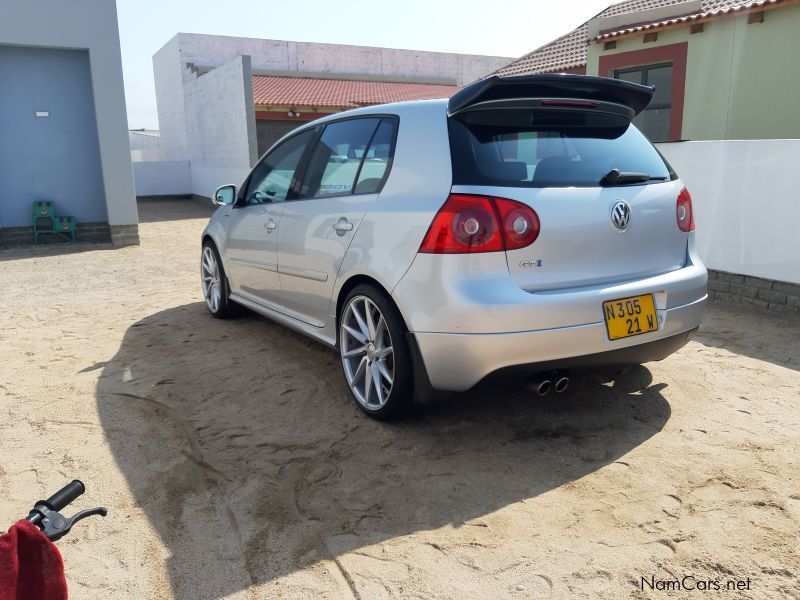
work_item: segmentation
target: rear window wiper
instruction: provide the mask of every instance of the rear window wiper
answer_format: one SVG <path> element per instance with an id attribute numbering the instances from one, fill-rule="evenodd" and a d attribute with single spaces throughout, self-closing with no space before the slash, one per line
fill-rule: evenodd
<path id="1" fill-rule="evenodd" d="M 640 183 L 650 181 L 665 181 L 669 178 L 661 176 L 653 176 L 644 173 L 626 172 L 622 172 L 617 169 L 612 169 L 600 180 L 599 184 L 602 186 L 609 186 L 620 185 L 628 183 Z"/>

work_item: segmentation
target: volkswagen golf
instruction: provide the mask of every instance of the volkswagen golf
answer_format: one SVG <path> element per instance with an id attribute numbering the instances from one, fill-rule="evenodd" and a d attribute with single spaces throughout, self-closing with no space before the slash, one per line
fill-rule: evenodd
<path id="1" fill-rule="evenodd" d="M 470 389 L 488 375 L 516 371 L 531 373 L 540 394 L 565 391 L 571 373 L 592 369 L 617 369 L 665 358 L 684 345 L 699 328 L 706 300 L 707 273 L 694 248 L 694 221 L 691 196 L 669 164 L 631 122 L 652 99 L 653 88 L 619 80 L 578 75 L 552 74 L 516 77 L 490 77 L 465 87 L 450 98 L 364 107 L 311 122 L 286 135 L 264 155 L 241 186 L 225 185 L 212 198 L 218 206 L 202 236 L 201 273 L 205 302 L 213 317 L 227 318 L 241 305 L 338 349 L 345 383 L 358 406 L 371 417 L 386 419 L 402 416 L 432 390 L 457 392 Z"/>

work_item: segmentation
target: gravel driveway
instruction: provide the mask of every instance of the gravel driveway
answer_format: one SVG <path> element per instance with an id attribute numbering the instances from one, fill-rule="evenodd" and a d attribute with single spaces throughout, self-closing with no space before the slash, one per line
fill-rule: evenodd
<path id="1" fill-rule="evenodd" d="M 224 323 L 208 316 L 198 290 L 199 235 L 211 210 L 195 201 L 140 202 L 142 246 L 119 249 L 92 247 L 0 251 L 0 529 L 26 514 L 33 502 L 77 476 L 89 489 L 73 508 L 107 504 L 110 516 L 84 521 L 61 543 L 72 598 L 502 598 L 665 597 L 658 587 L 677 579 L 684 585 L 739 585 L 739 598 L 800 598 L 800 321 L 742 308 L 710 307 L 699 337 L 669 359 L 633 370 L 611 384 L 589 379 L 575 381 L 567 394 L 540 399 L 519 386 L 489 386 L 463 394 L 400 424 L 381 424 L 363 417 L 348 396 L 333 351 L 252 314 Z"/>

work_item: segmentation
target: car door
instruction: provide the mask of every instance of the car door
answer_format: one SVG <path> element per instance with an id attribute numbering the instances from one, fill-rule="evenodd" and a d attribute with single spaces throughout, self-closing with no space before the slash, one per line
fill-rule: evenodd
<path id="1" fill-rule="evenodd" d="M 250 300 L 276 310 L 281 310 L 279 298 L 280 284 L 277 269 L 277 245 L 278 231 L 284 206 L 308 145 L 316 137 L 317 129 L 309 129 L 289 138 L 266 155 L 253 170 L 236 203 L 230 211 L 226 247 L 228 273 L 232 292 Z"/>
<path id="2" fill-rule="evenodd" d="M 326 125 L 311 155 L 295 200 L 291 198 L 285 205 L 278 237 L 278 266 L 281 289 L 281 302 L 287 314 L 318 327 L 325 327 L 330 319 L 332 293 L 340 265 L 365 213 L 376 199 L 389 171 L 398 120 L 391 117 L 369 116 L 337 121 Z"/>

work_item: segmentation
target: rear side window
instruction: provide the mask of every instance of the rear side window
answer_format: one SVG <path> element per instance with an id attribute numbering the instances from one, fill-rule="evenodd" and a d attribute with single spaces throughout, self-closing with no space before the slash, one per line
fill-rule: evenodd
<path id="1" fill-rule="evenodd" d="M 454 184 L 511 187 L 597 187 L 602 178 L 614 168 L 622 172 L 644 173 L 654 178 L 672 179 L 675 175 L 658 152 L 636 128 L 623 118 L 608 114 L 592 114 L 587 111 L 571 110 L 548 110 L 507 109 L 471 111 L 450 119 L 449 128 Z"/>
<path id="2" fill-rule="evenodd" d="M 377 118 L 358 118 L 332 123 L 326 126 L 311 156 L 300 192 L 300 199 L 320 198 L 358 193 L 373 193 L 379 191 L 390 164 L 395 124 L 394 119 Z"/>
<path id="3" fill-rule="evenodd" d="M 354 193 L 375 193 L 379 190 L 391 166 L 392 154 L 392 144 L 394 137 L 395 121 L 391 119 L 383 119 L 380 124 L 372 140 L 364 158 L 355 188 Z"/>

